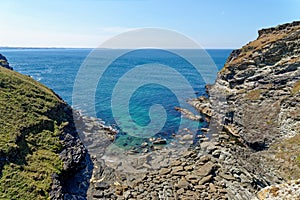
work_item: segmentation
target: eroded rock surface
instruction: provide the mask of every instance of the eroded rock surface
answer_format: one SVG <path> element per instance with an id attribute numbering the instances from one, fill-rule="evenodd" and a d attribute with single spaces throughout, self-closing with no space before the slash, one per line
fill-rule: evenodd
<path id="1" fill-rule="evenodd" d="M 211 111 L 211 118 L 218 117 L 223 119 L 217 120 L 230 137 L 236 138 L 239 145 L 230 148 L 229 154 L 237 159 L 239 167 L 242 167 L 256 179 L 259 187 L 254 187 L 255 190 L 274 184 L 283 183 L 288 180 L 293 179 L 299 179 L 299 161 L 300 153 L 299 149 L 300 143 L 299 137 L 300 131 L 300 92 L 300 22 L 294 22 L 272 28 L 260 30 L 257 40 L 252 41 L 240 49 L 233 51 L 229 57 L 224 67 L 219 73 L 215 84 L 209 88 L 209 92 L 214 98 L 218 98 L 213 94 L 220 94 L 227 98 L 222 107 L 218 105 L 211 99 L 203 101 L 204 97 L 192 100 L 190 104 L 206 115 L 208 109 Z M 233 199 L 244 199 L 241 198 L 230 196 Z"/>

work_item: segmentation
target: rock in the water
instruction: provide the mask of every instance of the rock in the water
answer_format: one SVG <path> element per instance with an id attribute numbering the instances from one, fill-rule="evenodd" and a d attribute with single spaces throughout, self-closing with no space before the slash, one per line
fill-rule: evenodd
<path id="1" fill-rule="evenodd" d="M 156 144 L 166 144 L 167 143 L 166 139 L 158 138 L 157 138 L 151 143 Z"/>

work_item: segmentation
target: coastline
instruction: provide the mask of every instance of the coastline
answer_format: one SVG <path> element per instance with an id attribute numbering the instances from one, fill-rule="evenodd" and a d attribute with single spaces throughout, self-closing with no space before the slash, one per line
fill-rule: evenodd
<path id="1" fill-rule="evenodd" d="M 287 57 L 280 53 L 271 56 L 267 54 L 279 49 L 277 45 L 287 44 L 296 49 L 295 40 L 300 33 L 298 23 L 291 23 L 272 28 L 259 31 L 258 41 L 263 39 L 269 42 L 262 42 L 262 46 L 247 48 L 259 42 L 251 42 L 240 50 L 234 51 L 228 59 L 223 70 L 219 74 L 215 85 L 207 87 L 209 94 L 215 90 L 227 91 L 226 96 L 228 108 L 224 123 L 219 125 L 223 127 L 223 131 L 212 133 L 212 138 L 203 137 L 197 145 L 184 152 L 174 160 L 168 162 L 168 157 L 161 154 L 162 160 L 166 161 L 165 165 L 154 171 L 140 174 L 120 174 L 110 168 L 106 168 L 110 173 L 110 178 L 114 172 L 116 177 L 110 180 L 105 177 L 100 178 L 102 184 L 107 183 L 110 187 L 99 187 L 95 185 L 90 194 L 94 198 L 137 198 L 141 199 L 161 197 L 179 199 L 183 198 L 202 199 L 275 199 L 286 198 L 291 199 L 300 198 L 297 189 L 300 183 L 297 179 L 297 173 L 284 172 L 281 165 L 283 157 L 278 160 L 281 150 L 277 149 L 281 144 L 286 145 L 290 137 L 292 140 L 295 134 L 289 135 L 273 136 L 270 131 L 278 127 L 272 122 L 265 121 L 270 125 L 265 129 L 264 122 L 258 112 L 252 112 L 248 109 L 257 109 L 263 113 L 268 113 L 270 117 L 279 115 L 278 109 L 263 109 L 271 105 L 276 108 L 276 104 L 272 104 L 269 100 L 278 100 L 276 95 L 286 95 L 284 102 L 299 102 L 299 89 L 296 93 L 284 92 L 274 84 L 273 89 L 261 88 L 265 92 L 277 90 L 278 92 L 269 99 L 263 98 L 262 94 L 256 95 L 257 88 L 267 83 L 261 82 L 255 87 L 250 87 L 241 80 L 247 79 L 256 81 L 260 78 L 254 78 L 256 74 L 251 71 L 256 64 L 260 68 L 274 68 L 274 70 L 256 70 L 264 75 L 255 77 L 264 78 L 279 84 L 278 79 L 289 77 L 290 85 L 283 81 L 283 85 L 291 90 L 290 84 L 297 88 L 297 66 L 300 61 L 296 59 L 298 54 L 296 50 Z M 246 103 L 255 104 L 248 108 L 242 107 L 246 113 L 242 115 L 245 119 L 255 121 L 256 126 L 268 131 L 262 132 L 262 137 L 249 137 L 237 126 L 240 122 L 235 125 L 235 117 L 233 113 L 238 111 L 238 107 L 233 107 L 236 103 L 245 102 L 236 98 L 245 98 Z M 188 102 L 205 116 L 208 122 L 214 117 L 224 116 L 224 113 L 218 113 L 211 101 L 204 97 L 197 98 Z M 284 107 L 281 111 L 279 121 L 286 118 L 282 116 L 290 116 L 291 109 Z M 284 73 L 288 74 L 275 78 L 270 71 Z M 282 121 L 281 126 L 291 129 L 290 121 Z M 290 161 L 293 170 L 299 170 L 294 161 Z M 277 40 L 272 39 L 274 35 L 280 34 L 284 34 Z M 258 117 L 247 119 L 248 115 L 252 113 Z M 299 139 L 295 138 L 294 143 L 299 147 Z M 260 57 L 249 56 L 248 49 L 255 55 Z M 295 126 L 299 123 L 294 119 L 295 130 L 300 131 Z M 254 53 L 259 52 L 261 48 L 265 48 L 263 53 Z M 243 83 L 245 90 L 233 88 L 239 86 L 243 89 Z M 288 179 L 291 174 L 295 180 Z M 245 130 L 249 132 L 251 125 Z M 256 104 L 262 101 L 262 106 Z M 152 165 L 145 165 L 152 169 Z M 292 182 L 292 186 L 285 183 Z M 289 126 L 282 125 L 287 122 Z M 274 117 L 265 120 L 275 119 Z M 184 112 L 189 116 L 188 112 Z"/>
<path id="2" fill-rule="evenodd" d="M 200 97 L 187 102 L 199 111 L 199 115 L 195 115 L 187 110 L 176 108 L 189 118 L 195 120 L 204 120 L 208 123 L 214 123 L 218 126 L 216 130 L 209 127 L 202 130 L 203 134 L 195 144 L 191 143 L 193 134 L 187 130 L 178 138 L 179 142 L 174 144 L 174 148 L 170 148 L 163 139 L 152 139 L 141 145 L 142 151 L 126 151 L 117 147 L 114 142 L 117 131 L 112 126 L 107 126 L 98 119 L 82 115 L 79 111 L 74 110 L 51 91 L 51 95 L 58 99 L 59 104 L 53 107 L 50 111 L 46 112 L 47 116 L 65 116 L 67 119 L 49 119 L 63 121 L 60 138 L 63 143 L 63 147 L 59 155 L 62 162 L 64 172 L 52 176 L 50 197 L 54 199 L 72 198 L 91 199 L 230 199 L 238 200 L 249 199 L 257 200 L 282 198 L 295 199 L 300 197 L 299 190 L 300 181 L 299 149 L 300 141 L 299 116 L 300 106 L 299 79 L 300 53 L 299 48 L 300 22 L 295 22 L 259 31 L 258 39 L 249 43 L 240 49 L 232 52 L 223 68 L 219 73 L 215 84 L 206 87 L 209 97 Z M 213 95 L 221 93 L 225 96 L 226 102 L 215 104 L 217 98 Z M 1 65 L 9 69 L 7 60 Z M 10 164 L 5 160 L 3 165 Z M 3 70 L 9 74 L 9 70 Z"/>

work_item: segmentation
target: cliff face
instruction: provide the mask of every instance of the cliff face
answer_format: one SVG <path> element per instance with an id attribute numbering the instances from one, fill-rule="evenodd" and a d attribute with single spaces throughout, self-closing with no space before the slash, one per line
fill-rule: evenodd
<path id="1" fill-rule="evenodd" d="M 214 94 L 222 94 L 226 99 L 221 108 L 203 97 L 192 101 L 190 103 L 208 117 L 221 115 L 224 119 L 223 125 L 225 130 L 231 134 L 239 137 L 248 146 L 255 150 L 262 150 L 267 148 L 271 144 L 282 139 L 296 136 L 299 132 L 300 128 L 299 119 L 299 104 L 300 72 L 299 68 L 300 64 L 300 22 L 295 22 L 271 28 L 260 30 L 258 38 L 239 49 L 232 52 L 227 61 L 224 67 L 219 73 L 215 84 L 208 87 L 209 93 Z"/>
<path id="2" fill-rule="evenodd" d="M 18 73 L 10 69 L 6 59 L 1 54 L 0 79 L 0 176 L 0 199 L 46 199 L 50 198 L 55 199 L 71 198 L 84 199 L 88 188 L 89 178 L 89 172 L 85 172 L 89 165 L 89 156 L 84 146 L 79 139 L 78 135 L 75 128 L 72 113 L 72 109 L 64 102 L 51 90 L 29 77 Z"/>
<path id="3" fill-rule="evenodd" d="M 227 99 L 228 109 L 225 124 L 228 125 L 235 134 L 240 136 L 247 145 L 256 150 L 260 150 L 265 148 L 276 140 L 294 136 L 300 132 L 300 126 L 299 121 L 300 113 L 299 100 L 300 71 L 299 67 L 300 63 L 300 21 L 267 29 L 263 29 L 259 31 L 259 36 L 256 40 L 249 43 L 240 49 L 233 52 L 228 59 L 223 69 L 219 74 L 215 87 L 223 91 L 227 91 Z"/>
<path id="4" fill-rule="evenodd" d="M 215 84 L 207 87 L 210 98 L 200 97 L 189 102 L 193 106 L 203 114 L 211 121 L 215 120 L 221 129 L 217 132 L 211 127 L 210 133 L 221 136 L 225 133 L 229 135 L 229 140 L 220 148 L 224 155 L 227 153 L 234 162 L 230 163 L 219 156 L 218 162 L 222 170 L 236 178 L 234 181 L 225 181 L 230 199 L 257 199 L 252 196 L 261 189 L 271 185 L 276 185 L 261 191 L 257 197 L 261 199 L 284 199 L 288 193 L 285 191 L 290 191 L 288 199 L 300 199 L 299 193 L 293 191 L 299 187 L 299 181 L 293 181 L 294 185 L 290 188 L 284 183 L 287 181 L 300 179 L 300 91 L 300 22 L 294 22 L 275 27 L 260 30 L 258 38 L 239 49 L 232 52 L 223 68 L 219 73 Z M 250 178 L 251 184 L 246 187 L 239 187 L 245 183 L 242 179 L 245 175 Z M 238 172 L 233 172 L 232 168 L 236 168 Z M 220 103 L 220 99 L 225 100 Z"/>

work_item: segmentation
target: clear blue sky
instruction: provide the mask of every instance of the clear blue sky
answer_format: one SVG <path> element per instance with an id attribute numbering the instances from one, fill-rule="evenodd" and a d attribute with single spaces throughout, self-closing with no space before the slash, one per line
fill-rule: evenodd
<path id="1" fill-rule="evenodd" d="M 237 48 L 254 39 L 257 37 L 257 30 L 264 27 L 268 27 L 291 21 L 300 20 L 300 0 L 199 0 L 63 0 L 0 0 L 0 22 L 1 26 L 0 33 L 0 46 L 67 47 L 96 47 L 105 40 L 117 34 L 132 28 L 153 27 L 165 28 L 175 30 L 194 39 L 205 48 Z"/>

